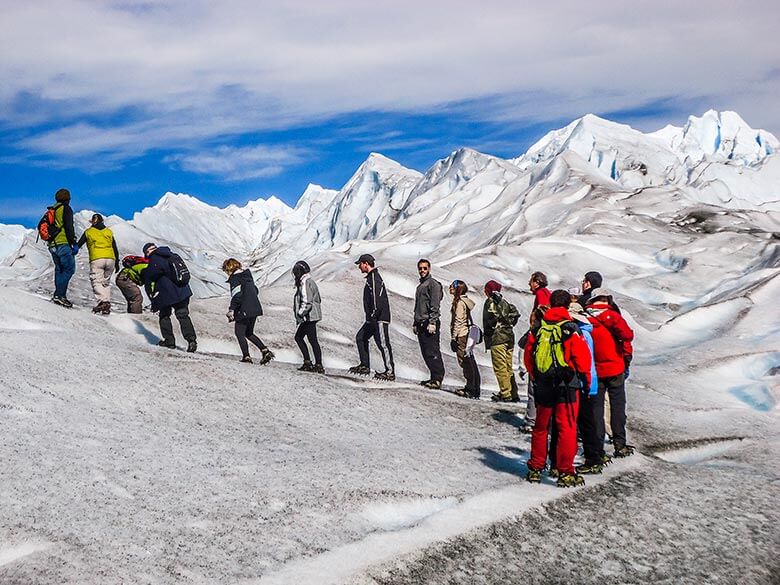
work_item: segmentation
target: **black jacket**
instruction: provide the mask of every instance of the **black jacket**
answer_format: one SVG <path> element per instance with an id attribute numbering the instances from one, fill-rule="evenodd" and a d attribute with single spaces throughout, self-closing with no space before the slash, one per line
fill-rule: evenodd
<path id="1" fill-rule="evenodd" d="M 422 324 L 435 323 L 440 320 L 440 306 L 443 296 L 443 292 L 442 285 L 429 274 L 420 280 L 415 293 L 415 302 L 413 319 L 415 324 Z"/>
<path id="2" fill-rule="evenodd" d="M 177 286 L 173 279 L 173 273 L 169 259 L 173 255 L 168 247 L 158 247 L 150 254 L 148 267 L 142 273 L 147 294 L 151 300 L 152 310 L 155 311 L 172 306 L 192 296 L 192 291 L 188 284 L 182 287 Z"/>
<path id="3" fill-rule="evenodd" d="M 386 289 L 383 281 L 376 268 L 366 275 L 366 281 L 363 293 L 363 304 L 366 322 L 385 322 L 389 323 L 391 319 L 389 301 Z"/>
<path id="4" fill-rule="evenodd" d="M 228 282 L 230 286 L 231 299 L 229 308 L 234 314 L 235 321 L 241 322 L 263 315 L 262 307 L 258 295 L 258 291 L 249 268 L 234 272 L 229 278 Z"/>

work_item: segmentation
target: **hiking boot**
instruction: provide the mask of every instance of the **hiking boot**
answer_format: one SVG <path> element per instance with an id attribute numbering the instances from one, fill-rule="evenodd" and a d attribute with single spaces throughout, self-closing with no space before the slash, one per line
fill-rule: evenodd
<path id="1" fill-rule="evenodd" d="M 320 374 L 325 374 L 325 372 L 324 368 L 322 364 L 315 364 L 313 367 L 312 372 Z"/>
<path id="2" fill-rule="evenodd" d="M 109 315 L 111 312 L 111 306 L 110 302 L 104 302 L 101 310 L 101 314 L 104 315 Z"/>
<path id="3" fill-rule="evenodd" d="M 52 298 L 52 302 L 66 308 L 72 308 L 72 303 L 65 297 L 53 296 Z"/>
<path id="4" fill-rule="evenodd" d="M 241 360 L 239 361 L 242 363 L 247 363 L 252 364 L 253 362 L 252 358 L 248 355 L 247 356 L 243 356 Z"/>
<path id="5" fill-rule="evenodd" d="M 427 386 L 432 380 L 430 379 L 426 379 L 428 380 L 423 380 L 418 383 L 422 386 Z"/>
<path id="6" fill-rule="evenodd" d="M 525 478 L 527 482 L 532 483 L 540 483 L 542 478 L 542 474 L 541 470 L 534 469 L 529 467 Z"/>
<path id="7" fill-rule="evenodd" d="M 603 470 L 603 465 L 599 463 L 591 462 L 587 462 L 576 467 L 577 474 L 601 474 Z"/>
<path id="8" fill-rule="evenodd" d="M 264 365 L 268 363 L 274 359 L 275 357 L 274 353 L 270 350 L 266 348 L 266 349 L 262 350 L 262 357 L 259 363 L 262 365 Z"/>
<path id="9" fill-rule="evenodd" d="M 303 364 L 298 369 L 299 371 L 306 372 L 312 372 L 314 371 L 314 367 L 312 363 L 308 360 L 305 360 Z"/>
<path id="10" fill-rule="evenodd" d="M 468 393 L 465 389 L 458 389 L 453 392 L 453 393 L 458 396 L 467 398 L 471 396 Z"/>
<path id="11" fill-rule="evenodd" d="M 522 425 L 518 428 L 519 432 L 525 434 L 531 434 L 533 431 L 534 427 L 534 423 L 529 421 L 523 421 Z"/>
<path id="12" fill-rule="evenodd" d="M 548 472 L 548 476 L 551 478 L 555 479 L 559 477 L 560 475 L 559 470 L 558 472 L 557 468 L 551 467 Z"/>
<path id="13" fill-rule="evenodd" d="M 511 396 L 503 396 L 499 393 L 496 393 L 491 396 L 491 400 L 494 402 L 501 402 L 505 403 L 518 402 L 520 399 L 515 399 Z"/>
<path id="14" fill-rule="evenodd" d="M 359 364 L 350 368 L 349 368 L 348 372 L 352 374 L 363 375 L 370 375 L 371 371 L 369 366 L 361 364 Z"/>
<path id="15" fill-rule="evenodd" d="M 615 449 L 614 457 L 621 458 L 628 457 L 634 454 L 635 450 L 633 446 L 628 445 L 624 445 L 621 447 Z"/>
<path id="16" fill-rule="evenodd" d="M 606 467 L 607 466 L 612 463 L 612 459 L 609 455 L 605 454 L 602 454 L 599 459 L 601 465 Z"/>
<path id="17" fill-rule="evenodd" d="M 556 483 L 557 487 L 566 488 L 571 487 L 584 486 L 585 482 L 584 478 L 578 474 L 572 474 L 564 473 L 559 476 Z"/>
<path id="18" fill-rule="evenodd" d="M 99 313 L 103 311 L 104 301 L 100 301 L 94 308 L 93 306 L 92 312 L 96 314 Z"/>
<path id="19" fill-rule="evenodd" d="M 194 340 L 188 342 L 188 345 L 186 351 L 192 353 L 196 351 L 197 349 L 197 342 Z"/>
<path id="20" fill-rule="evenodd" d="M 163 347 L 171 349 L 175 349 L 176 345 L 174 340 L 166 340 L 164 339 L 159 341 L 157 345 L 161 347 Z"/>
<path id="21" fill-rule="evenodd" d="M 377 372 L 374 377 L 374 379 L 378 380 L 395 381 L 395 376 L 394 372 L 390 370 L 386 370 L 385 372 Z"/>
<path id="22" fill-rule="evenodd" d="M 432 380 L 427 383 L 424 386 L 430 389 L 441 389 L 442 384 L 441 381 L 433 380 Z"/>

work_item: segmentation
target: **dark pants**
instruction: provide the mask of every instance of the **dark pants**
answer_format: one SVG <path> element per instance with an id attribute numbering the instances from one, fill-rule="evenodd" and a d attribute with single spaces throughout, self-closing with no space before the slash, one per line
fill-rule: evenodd
<path id="1" fill-rule="evenodd" d="M 599 393 L 605 392 L 609 395 L 610 405 L 610 424 L 612 431 L 612 437 L 615 450 L 619 450 L 626 445 L 626 432 L 625 428 L 626 418 L 626 404 L 625 381 L 624 374 L 608 378 L 598 380 Z M 602 407 L 601 424 L 601 432 L 599 437 L 603 444 L 604 438 L 603 408 Z"/>
<path id="2" fill-rule="evenodd" d="M 75 259 L 70 245 L 63 244 L 49 248 L 55 267 L 54 274 L 55 290 L 53 295 L 62 298 L 66 298 L 69 281 L 75 273 Z"/>
<path id="3" fill-rule="evenodd" d="M 262 351 L 265 351 L 267 348 L 259 337 L 255 335 L 253 330 L 256 322 L 257 317 L 253 317 L 248 320 L 236 321 L 234 325 L 234 329 L 240 348 L 242 352 L 242 356 L 246 357 L 250 355 L 247 340 L 251 341 L 256 346 Z"/>
<path id="4" fill-rule="evenodd" d="M 591 396 L 583 396 L 581 400 L 578 423 L 583 444 L 583 448 L 586 465 L 601 463 L 601 457 L 605 454 L 604 447 L 605 426 L 604 421 L 604 411 L 605 389 L 599 380 L 597 395 Z"/>
<path id="5" fill-rule="evenodd" d="M 430 379 L 438 382 L 442 382 L 444 377 L 445 371 L 440 348 L 440 322 L 436 320 L 436 333 L 430 334 L 427 330 L 427 323 L 424 322 L 416 324 L 417 336 L 422 356 L 427 368 L 429 369 L 431 375 Z"/>
<path id="6" fill-rule="evenodd" d="M 310 354 L 304 339 L 307 339 L 312 348 L 316 364 L 322 365 L 322 357 L 321 350 L 317 336 L 316 321 L 306 321 L 299 324 L 295 336 L 295 340 L 303 356 L 305 362 L 311 362 Z"/>
<path id="7" fill-rule="evenodd" d="M 142 313 L 142 309 L 143 299 L 140 287 L 125 274 L 120 273 L 116 279 L 116 283 L 127 302 L 127 313 L 139 314 Z"/>
<path id="8" fill-rule="evenodd" d="M 457 348 L 456 355 L 459 365 L 461 366 L 466 383 L 465 392 L 472 397 L 479 398 L 481 386 L 481 379 L 477 362 L 472 352 L 470 355 L 466 356 L 466 347 L 468 336 L 464 336 L 456 337 Z"/>
<path id="9" fill-rule="evenodd" d="M 356 341 L 361 365 L 370 367 L 369 339 L 374 338 L 383 360 L 385 371 L 394 372 L 394 364 L 391 346 L 389 340 L 389 323 L 385 322 L 365 322 L 356 335 Z"/>
<path id="10" fill-rule="evenodd" d="M 193 324 L 189 316 L 189 297 L 179 303 L 160 309 L 159 316 L 159 320 L 160 328 L 163 339 L 167 342 L 174 343 L 175 339 L 171 317 L 171 313 L 175 314 L 180 326 L 182 334 L 187 341 L 196 341 L 196 335 Z"/>

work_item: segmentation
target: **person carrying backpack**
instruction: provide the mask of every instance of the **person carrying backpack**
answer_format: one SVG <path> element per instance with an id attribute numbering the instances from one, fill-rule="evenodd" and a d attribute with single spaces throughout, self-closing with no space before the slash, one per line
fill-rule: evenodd
<path id="1" fill-rule="evenodd" d="M 453 298 L 451 310 L 451 349 L 455 352 L 459 365 L 462 369 L 466 384 L 464 388 L 456 392 L 458 395 L 479 400 L 481 382 L 478 365 L 472 351 L 478 341 L 474 340 L 469 344 L 469 335 L 473 322 L 471 312 L 476 304 L 467 295 L 468 289 L 466 283 L 460 280 L 454 280 L 449 287 L 449 291 Z"/>
<path id="2" fill-rule="evenodd" d="M 536 416 L 536 409 L 534 395 L 534 383 L 530 375 L 528 376 L 527 383 L 527 397 L 526 412 L 524 416 L 523 424 L 520 428 L 520 431 L 526 434 L 530 434 L 535 424 Z M 529 329 L 523 334 L 518 342 L 519 350 L 522 356 L 529 336 L 540 327 L 544 315 L 549 308 L 549 305 L 543 304 L 533 309 L 529 317 Z"/>
<path id="3" fill-rule="evenodd" d="M 39 234 L 46 242 L 54 263 L 54 282 L 55 288 L 51 301 L 67 308 L 74 306 L 67 297 L 67 291 L 70 280 L 75 272 L 75 257 L 78 252 L 78 247 L 75 235 L 73 216 L 73 212 L 70 205 L 71 195 L 69 189 L 61 188 L 55 194 L 55 205 L 48 208 L 47 212 L 41 220 L 38 227 Z"/>
<path id="4" fill-rule="evenodd" d="M 303 365 L 298 369 L 305 372 L 324 373 L 321 350 L 317 336 L 317 324 L 322 318 L 320 293 L 315 281 L 311 278 L 310 267 L 305 261 L 301 260 L 294 265 L 292 271 L 295 281 L 295 292 L 293 302 L 294 313 L 297 326 L 295 340 L 304 358 Z M 309 351 L 306 345 L 305 338 L 310 342 L 314 357 L 314 364 L 312 364 Z"/>
<path id="5" fill-rule="evenodd" d="M 158 247 L 153 243 L 146 243 L 143 248 L 143 255 L 149 259 L 149 264 L 143 272 L 144 285 L 151 302 L 152 312 L 159 312 L 159 320 L 162 339 L 157 344 L 162 347 L 171 348 L 176 347 L 171 317 L 172 313 L 176 316 L 180 326 L 182 334 L 188 343 L 187 352 L 193 352 L 197 351 L 197 336 L 191 319 L 189 315 L 189 300 L 192 295 L 192 291 L 188 283 L 188 273 L 183 279 L 181 267 L 184 261 L 167 247 Z"/>
<path id="6" fill-rule="evenodd" d="M 233 258 L 229 258 L 223 262 L 222 269 L 228 276 L 231 297 L 229 309 L 226 315 L 229 323 L 235 322 L 234 329 L 242 354 L 241 363 L 253 363 L 249 351 L 247 339 L 261 350 L 262 354 L 260 364 L 266 364 L 276 357 L 253 331 L 257 318 L 263 314 L 257 288 L 250 270 L 244 269 L 239 261 Z"/>
<path id="7" fill-rule="evenodd" d="M 443 296 L 442 285 L 431 276 L 431 268 L 430 261 L 426 259 L 420 259 L 417 264 L 419 276 L 419 283 L 415 292 L 415 301 L 413 317 L 413 331 L 417 337 L 423 359 L 430 373 L 430 378 L 419 383 L 427 388 L 440 389 L 444 378 L 445 372 L 440 346 L 440 307 Z"/>
<path id="8" fill-rule="evenodd" d="M 87 245 L 90 267 L 90 279 L 97 303 L 91 312 L 109 315 L 111 309 L 110 296 L 111 292 L 110 281 L 112 274 L 119 272 L 119 255 L 115 239 L 111 230 L 105 226 L 103 215 L 95 213 L 90 220 L 91 226 L 86 229 L 77 243 L 79 248 Z"/>
<path id="9" fill-rule="evenodd" d="M 492 279 L 485 284 L 484 291 L 487 298 L 483 308 L 483 326 L 485 348 L 490 350 L 492 363 L 499 387 L 499 392 L 491 396 L 491 400 L 498 402 L 519 402 L 518 389 L 513 370 L 513 348 L 515 341 L 513 328 L 519 318 L 519 312 L 515 306 L 507 302 L 501 294 L 502 285 Z"/>
<path id="10" fill-rule="evenodd" d="M 562 487 L 584 486 L 584 479 L 574 469 L 574 458 L 577 452 L 577 420 L 580 392 L 590 387 L 591 356 L 585 340 L 568 312 L 570 294 L 564 290 L 556 290 L 551 295 L 551 308 L 545 313 L 538 331 L 529 333 L 524 352 L 524 363 L 533 381 L 537 414 L 532 436 L 531 456 L 528 462 L 527 482 L 537 483 L 541 481 L 541 474 L 545 467 L 548 449 L 548 428 L 553 417 L 558 434 L 554 467 L 558 474 L 557 486 Z"/>
<path id="11" fill-rule="evenodd" d="M 626 457 L 634 454 L 634 446 L 627 445 L 625 428 L 626 412 L 625 376 L 633 356 L 632 344 L 634 333 L 625 320 L 615 309 L 610 291 L 604 288 L 594 288 L 585 310 L 593 327 L 594 355 L 598 377 L 598 399 L 593 406 L 594 427 L 587 439 L 591 444 L 601 446 L 599 457 L 603 454 L 603 445 L 605 429 L 603 421 L 604 399 L 605 394 L 609 394 L 610 410 L 610 420 L 615 457 Z"/>
<path id="12" fill-rule="evenodd" d="M 143 272 L 149 264 L 149 260 L 145 257 L 128 255 L 122 259 L 122 268 L 117 275 L 115 282 L 123 295 L 127 303 L 127 312 L 131 314 L 142 314 L 142 309 L 143 299 L 140 286 L 143 286 Z"/>

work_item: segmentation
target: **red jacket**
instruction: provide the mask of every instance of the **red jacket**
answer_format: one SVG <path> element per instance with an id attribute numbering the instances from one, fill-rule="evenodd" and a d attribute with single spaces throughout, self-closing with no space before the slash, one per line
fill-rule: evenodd
<path id="1" fill-rule="evenodd" d="M 550 290 L 546 287 L 542 287 L 536 289 L 533 293 L 535 297 L 534 305 L 532 310 L 536 309 L 539 305 L 550 305 L 550 300 L 551 294 Z"/>
<path id="2" fill-rule="evenodd" d="M 630 360 L 633 353 L 632 342 L 634 334 L 623 317 L 609 306 L 607 302 L 597 302 L 589 305 L 587 309 L 589 319 L 593 326 L 594 357 L 596 362 L 596 370 L 599 378 L 606 378 L 620 375 L 624 373 L 626 365 L 626 356 Z"/>
<path id="3" fill-rule="evenodd" d="M 591 355 L 587 343 L 580 333 L 574 333 L 563 342 L 564 360 L 578 374 L 584 375 L 587 380 L 587 388 L 591 383 Z M 534 370 L 533 347 L 536 342 L 533 330 L 528 336 L 524 350 L 524 363 L 530 377 L 533 378 Z M 555 323 L 563 321 L 573 321 L 567 309 L 563 307 L 555 307 L 548 310 L 542 318 L 549 323 Z"/>

